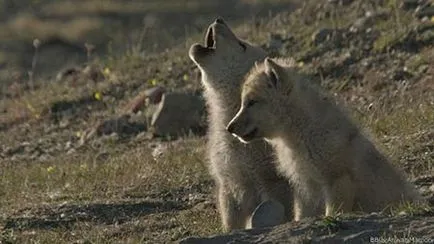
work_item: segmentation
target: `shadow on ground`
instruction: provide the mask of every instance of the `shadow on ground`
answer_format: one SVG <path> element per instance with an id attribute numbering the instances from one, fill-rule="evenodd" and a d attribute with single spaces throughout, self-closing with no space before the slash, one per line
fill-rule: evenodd
<path id="1" fill-rule="evenodd" d="M 93 222 L 99 224 L 118 224 L 129 221 L 131 219 L 154 213 L 160 213 L 170 211 L 183 209 L 183 205 L 178 202 L 172 201 L 143 201 L 141 202 L 113 203 L 95 203 L 84 205 L 76 205 L 76 204 L 44 209 L 39 210 L 39 213 L 33 213 L 36 217 L 15 217 L 7 219 L 4 229 L 16 229 L 20 230 L 37 229 L 67 228 L 78 222 Z"/>

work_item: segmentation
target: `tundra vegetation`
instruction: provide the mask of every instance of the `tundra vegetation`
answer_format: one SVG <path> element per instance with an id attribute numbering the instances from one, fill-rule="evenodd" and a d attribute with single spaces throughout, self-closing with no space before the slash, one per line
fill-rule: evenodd
<path id="1" fill-rule="evenodd" d="M 86 137 L 90 129 L 101 121 L 120 117 L 133 99 L 147 89 L 162 85 L 168 92 L 201 92 L 199 73 L 187 54 L 190 45 L 201 40 L 208 25 L 218 16 L 222 16 L 241 37 L 262 46 L 273 55 L 295 58 L 299 66 L 339 100 L 379 146 L 433 204 L 434 164 L 434 21 L 431 10 L 433 6 L 432 0 L 418 2 L 393 0 L 381 1 L 349 0 L 337 1 L 283 1 L 275 0 L 253 1 L 164 1 L 83 1 L 25 0 L 15 1 L 5 0 L 0 2 L 0 146 L 0 243 L 160 243 L 175 242 L 190 236 L 204 237 L 222 232 L 214 197 L 214 187 L 205 164 L 206 137 L 193 131 L 179 136 L 149 136 L 145 117 L 153 105 L 148 98 L 138 113 L 132 113 L 123 125 L 104 133 L 104 128 L 92 137 Z M 430 207 L 403 206 L 386 212 L 383 222 L 396 215 L 433 216 Z M 325 226 L 329 232 L 339 232 L 341 223 L 347 223 L 344 216 L 336 216 L 315 224 L 306 224 L 312 233 Z M 408 228 L 399 224 L 399 219 L 393 219 L 391 231 Z"/>

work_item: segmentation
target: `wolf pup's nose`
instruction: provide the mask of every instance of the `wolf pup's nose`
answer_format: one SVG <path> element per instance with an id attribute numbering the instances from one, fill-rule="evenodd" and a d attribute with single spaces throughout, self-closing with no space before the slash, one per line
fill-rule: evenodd
<path id="1" fill-rule="evenodd" d="M 220 17 L 219 17 L 217 18 L 216 18 L 215 22 L 219 24 L 225 24 L 224 20 Z"/>
<path id="2" fill-rule="evenodd" d="M 230 123 L 226 128 L 227 131 L 232 134 L 234 133 L 234 127 L 235 127 L 233 123 Z"/>

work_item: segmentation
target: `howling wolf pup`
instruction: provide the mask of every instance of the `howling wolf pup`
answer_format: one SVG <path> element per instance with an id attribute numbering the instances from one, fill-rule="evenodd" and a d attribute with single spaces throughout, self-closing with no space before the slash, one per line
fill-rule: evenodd
<path id="1" fill-rule="evenodd" d="M 255 61 L 263 60 L 266 56 L 265 51 L 237 38 L 228 26 L 222 19 L 218 18 L 209 27 L 205 37 L 205 45 L 197 44 L 192 45 L 189 51 L 189 56 L 201 71 L 201 77 L 204 90 L 204 96 L 207 102 L 209 118 L 208 147 L 208 164 L 210 172 L 217 186 L 218 207 L 225 231 L 255 227 L 276 225 L 289 220 L 292 216 L 292 198 L 290 186 L 287 180 L 278 175 L 272 148 L 264 142 L 259 141 L 246 145 L 241 143 L 225 130 L 226 125 L 235 114 L 240 105 L 239 97 L 242 79 L 252 67 Z"/>

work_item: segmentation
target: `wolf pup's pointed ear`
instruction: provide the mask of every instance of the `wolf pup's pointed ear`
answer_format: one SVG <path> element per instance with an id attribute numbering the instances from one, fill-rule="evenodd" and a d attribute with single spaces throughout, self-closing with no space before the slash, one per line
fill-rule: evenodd
<path id="1" fill-rule="evenodd" d="M 255 61 L 254 64 L 256 69 L 258 69 L 260 65 L 259 61 Z"/>
<path id="2" fill-rule="evenodd" d="M 265 66 L 265 74 L 267 75 L 268 79 L 273 86 L 273 87 L 277 88 L 279 84 L 280 80 L 281 67 L 272 60 L 271 58 L 267 57 L 264 62 Z"/>

